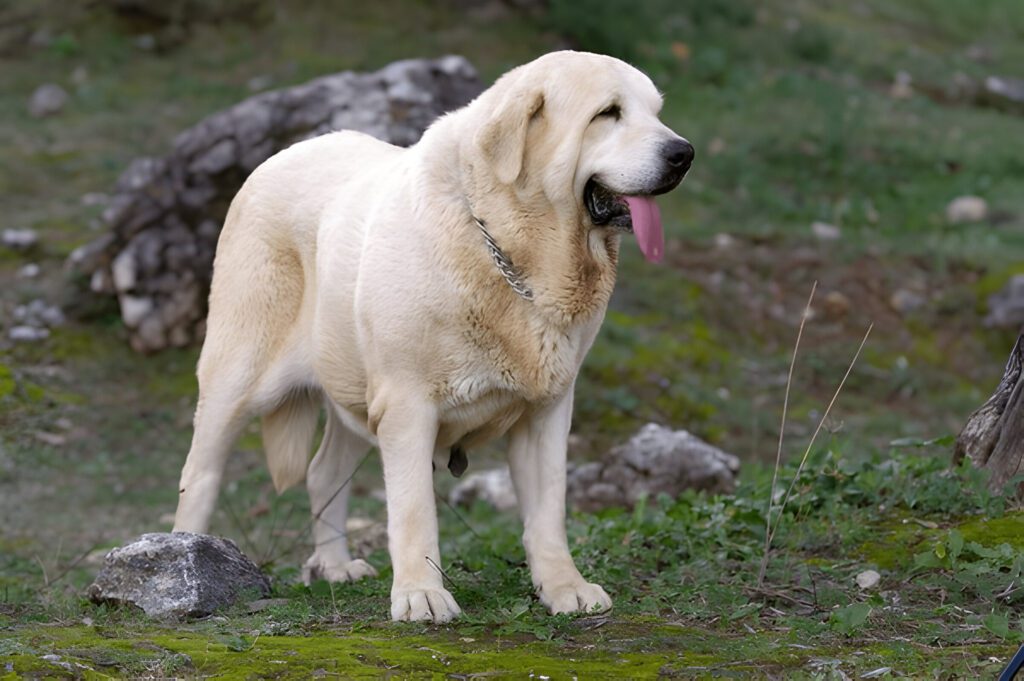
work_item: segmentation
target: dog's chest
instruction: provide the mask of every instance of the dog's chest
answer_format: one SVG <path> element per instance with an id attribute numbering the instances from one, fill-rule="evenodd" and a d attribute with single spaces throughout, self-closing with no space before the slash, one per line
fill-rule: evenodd
<path id="1" fill-rule="evenodd" d="M 442 417 L 440 444 L 449 439 L 451 444 L 469 439 L 470 445 L 501 436 L 526 412 L 548 403 L 571 389 L 583 355 L 584 334 L 542 330 L 534 333 L 523 333 L 512 336 L 483 333 L 466 336 L 471 342 L 463 345 L 461 357 L 450 364 L 451 370 L 444 380 L 441 387 Z"/>

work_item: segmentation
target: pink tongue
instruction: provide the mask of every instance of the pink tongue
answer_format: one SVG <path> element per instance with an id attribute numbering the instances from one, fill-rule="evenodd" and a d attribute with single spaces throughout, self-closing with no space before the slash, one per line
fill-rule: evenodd
<path id="1" fill-rule="evenodd" d="M 647 260 L 653 262 L 660 262 L 663 256 L 664 244 L 664 238 L 659 207 L 652 198 L 641 196 L 623 196 L 630 210 L 633 229 L 641 250 Z"/>

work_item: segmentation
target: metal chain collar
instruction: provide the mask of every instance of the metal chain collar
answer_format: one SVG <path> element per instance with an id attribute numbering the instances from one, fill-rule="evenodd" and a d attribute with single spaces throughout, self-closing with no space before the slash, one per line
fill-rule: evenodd
<path id="1" fill-rule="evenodd" d="M 472 216 L 482 234 L 496 266 L 511 288 L 525 300 L 532 301 L 534 297 L 533 291 L 523 280 L 523 273 L 501 249 L 487 230 L 483 222 L 479 218 Z"/>

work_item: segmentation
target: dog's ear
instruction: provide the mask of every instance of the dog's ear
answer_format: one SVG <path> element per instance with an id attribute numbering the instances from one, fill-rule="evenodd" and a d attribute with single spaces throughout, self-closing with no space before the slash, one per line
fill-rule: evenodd
<path id="1" fill-rule="evenodd" d="M 517 89 L 508 93 L 490 119 L 479 130 L 476 136 L 476 143 L 491 166 L 498 180 L 504 184 L 511 184 L 518 179 L 522 171 L 526 149 L 526 142 L 530 123 L 543 111 L 544 97 L 540 90 L 526 91 Z"/>

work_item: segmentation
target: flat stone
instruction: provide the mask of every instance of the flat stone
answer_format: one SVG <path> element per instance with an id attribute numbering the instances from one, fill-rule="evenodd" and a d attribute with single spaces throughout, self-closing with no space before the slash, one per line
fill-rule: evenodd
<path id="1" fill-rule="evenodd" d="M 903 288 L 895 290 L 890 297 L 890 303 L 895 310 L 902 314 L 907 314 L 922 308 L 927 302 L 927 298 L 922 294 Z"/>
<path id="2" fill-rule="evenodd" d="M 966 195 L 958 197 L 953 200 L 947 205 L 946 212 L 946 217 L 949 223 L 956 224 L 975 223 L 983 221 L 988 217 L 988 206 L 986 201 L 982 197 Z"/>
<path id="3" fill-rule="evenodd" d="M 811 228 L 812 234 L 821 241 L 831 241 L 838 240 L 841 236 L 841 231 L 839 227 L 831 224 L 819 221 L 812 223 Z"/>
<path id="4" fill-rule="evenodd" d="M 877 571 L 869 569 L 861 572 L 856 576 L 855 580 L 859 588 L 863 590 L 871 589 L 877 586 L 880 582 L 881 576 Z"/>
<path id="5" fill-rule="evenodd" d="M 93 602 L 121 605 L 131 604 L 140 608 L 149 616 L 163 618 L 185 618 L 206 616 L 243 598 L 266 597 L 270 592 L 270 582 L 255 564 L 244 555 L 232 541 L 214 536 L 189 533 L 151 533 L 107 554 L 101 571 L 86 593 Z"/>
<path id="6" fill-rule="evenodd" d="M 36 299 L 27 304 L 16 306 L 13 312 L 14 321 L 32 326 L 40 326 L 51 327 L 63 325 L 65 319 L 63 313 L 58 306 L 48 304 L 44 299 Z"/>
<path id="7" fill-rule="evenodd" d="M 68 101 L 68 93 L 58 85 L 51 82 L 40 86 L 33 92 L 28 105 L 29 112 L 33 117 L 38 118 L 50 116 L 60 112 Z"/>
<path id="8" fill-rule="evenodd" d="M 17 275 L 19 278 L 30 279 L 38 277 L 41 271 L 41 269 L 39 265 L 35 263 L 29 263 L 19 268 Z"/>
<path id="9" fill-rule="evenodd" d="M 17 250 L 26 250 L 34 246 L 38 241 L 38 234 L 34 230 L 26 228 L 22 229 L 11 228 L 3 230 L 0 240 L 6 247 Z"/>
<path id="10" fill-rule="evenodd" d="M 49 329 L 41 327 L 37 327 L 26 325 L 19 325 L 11 328 L 8 332 L 8 337 L 15 342 L 33 342 L 43 340 L 49 337 L 50 333 Z"/>

